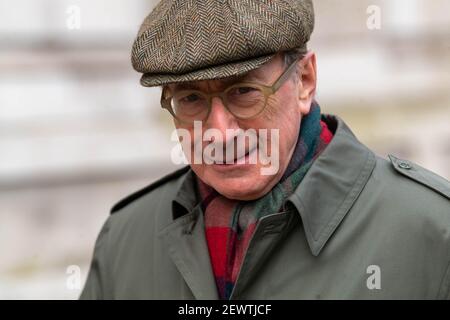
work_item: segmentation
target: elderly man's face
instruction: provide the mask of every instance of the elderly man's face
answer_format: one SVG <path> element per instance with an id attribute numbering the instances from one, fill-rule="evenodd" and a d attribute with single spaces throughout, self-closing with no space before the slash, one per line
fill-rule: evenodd
<path id="1" fill-rule="evenodd" d="M 219 130 L 222 135 L 224 146 L 231 139 L 237 139 L 227 136 L 227 129 L 254 129 L 257 134 L 261 132 L 260 129 L 267 129 L 268 155 L 278 151 L 279 158 L 278 169 L 276 173 L 267 175 L 262 174 L 260 170 L 268 165 L 261 163 L 259 156 L 257 163 L 249 163 L 247 155 L 245 163 L 223 164 L 208 164 L 203 161 L 197 164 L 192 161 L 191 166 L 193 170 L 201 180 L 212 187 L 218 192 L 227 198 L 241 200 L 251 200 L 259 198 L 271 190 L 280 179 L 285 171 L 293 153 L 297 141 L 302 116 L 309 112 L 315 90 L 316 80 L 315 54 L 310 52 L 303 59 L 298 61 L 299 73 L 292 73 L 290 77 L 268 101 L 265 110 L 254 118 L 242 120 L 237 118 L 225 108 L 221 99 L 216 96 L 212 100 L 211 111 L 208 118 L 202 124 L 203 131 L 210 129 Z M 250 81 L 269 86 L 274 83 L 286 68 L 283 55 L 279 53 L 277 56 L 259 68 L 248 73 L 241 81 Z M 230 85 L 230 79 L 200 81 L 188 83 L 193 87 L 206 93 L 218 92 Z M 179 129 L 185 129 L 189 131 L 192 138 L 189 159 L 194 159 L 194 126 L 175 121 L 175 126 Z M 270 129 L 279 129 L 279 143 L 276 147 L 271 141 Z M 169 84 L 168 89 L 174 93 L 181 89 L 178 84 Z M 207 146 L 212 141 L 203 141 L 203 149 Z M 184 149 L 185 153 L 190 151 Z"/>

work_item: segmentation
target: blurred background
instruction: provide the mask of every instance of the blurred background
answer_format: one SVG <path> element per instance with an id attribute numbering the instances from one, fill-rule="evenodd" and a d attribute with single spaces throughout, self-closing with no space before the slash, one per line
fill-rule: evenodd
<path id="1" fill-rule="evenodd" d="M 169 117 L 159 107 L 160 88 L 144 88 L 139 85 L 139 74 L 133 71 L 130 61 L 130 50 L 139 25 L 157 2 L 149 0 L 0 0 L 0 299 L 77 299 L 86 278 L 96 237 L 113 204 L 125 196 L 173 170 L 169 155 L 175 144 L 170 139 L 172 125 Z M 360 0 L 315 0 L 316 28 L 308 47 L 317 53 L 319 83 L 317 97 L 323 112 L 337 114 L 345 120 L 359 138 L 381 156 L 386 157 L 388 153 L 407 158 L 445 177 L 450 178 L 450 18 L 450 0 L 398 0 L 370 1 Z"/>

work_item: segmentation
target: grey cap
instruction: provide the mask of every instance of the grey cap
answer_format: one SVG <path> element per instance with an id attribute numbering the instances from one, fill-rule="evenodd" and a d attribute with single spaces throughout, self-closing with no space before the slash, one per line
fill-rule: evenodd
<path id="1" fill-rule="evenodd" d="M 142 73 L 141 84 L 149 87 L 178 82 L 217 79 L 243 74 L 260 66 L 271 59 L 277 52 L 298 48 L 305 48 L 314 27 L 314 13 L 312 0 L 161 0 L 145 19 L 141 26 L 132 48 L 132 64 L 135 70 Z"/>

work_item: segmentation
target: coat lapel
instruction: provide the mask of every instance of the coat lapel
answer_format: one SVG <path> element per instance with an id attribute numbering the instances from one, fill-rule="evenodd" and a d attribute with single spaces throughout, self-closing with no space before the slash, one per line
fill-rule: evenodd
<path id="1" fill-rule="evenodd" d="M 169 254 L 180 273 L 191 290 L 196 299 L 204 299 L 217 300 L 218 296 L 217 289 L 209 257 L 209 253 L 205 236 L 203 216 L 200 206 L 196 206 L 191 212 L 177 219 L 159 233 L 162 238 L 168 250 Z"/>
<path id="2" fill-rule="evenodd" d="M 317 256 L 352 206 L 366 184 L 375 166 L 376 158 L 372 151 L 360 143 L 342 120 L 336 116 L 337 128 L 332 140 L 324 151 L 315 161 L 296 190 L 288 199 L 296 208 L 301 217 L 308 243 L 313 255 Z"/>

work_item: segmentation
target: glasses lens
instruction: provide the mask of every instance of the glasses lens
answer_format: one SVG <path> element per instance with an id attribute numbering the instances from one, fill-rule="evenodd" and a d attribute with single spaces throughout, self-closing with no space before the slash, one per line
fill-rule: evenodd
<path id="1" fill-rule="evenodd" d="M 265 107 L 266 99 L 261 89 L 256 86 L 252 86 L 251 84 L 243 84 L 235 86 L 229 88 L 226 93 L 227 104 L 230 111 L 236 116 L 242 118 L 249 118 L 259 113 Z"/>
<path id="2" fill-rule="evenodd" d="M 206 97 L 202 93 L 198 91 L 193 91 L 187 90 L 176 93 L 171 99 L 171 106 L 177 118 L 183 121 L 189 122 L 193 122 L 197 120 L 202 121 L 206 116 L 208 112 L 208 102 Z"/>

